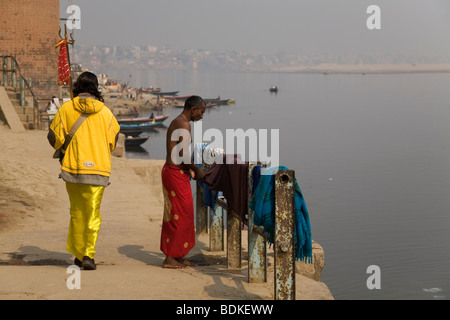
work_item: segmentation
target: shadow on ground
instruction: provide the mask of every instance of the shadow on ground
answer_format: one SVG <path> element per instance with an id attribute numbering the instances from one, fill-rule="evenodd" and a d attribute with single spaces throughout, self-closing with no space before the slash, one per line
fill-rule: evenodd
<path id="1" fill-rule="evenodd" d="M 42 266 L 46 265 L 59 266 L 67 266 L 73 263 L 71 254 L 45 250 L 36 246 L 22 246 L 15 252 L 8 253 L 9 260 L 0 260 L 0 265 L 33 265 Z"/>
<path id="2" fill-rule="evenodd" d="M 125 245 L 118 248 L 118 252 L 126 256 L 131 259 L 139 261 L 148 265 L 161 266 L 163 261 L 165 257 L 162 252 L 156 253 L 142 249 L 145 247 L 141 245 Z"/>
<path id="3" fill-rule="evenodd" d="M 193 271 L 202 273 L 212 278 L 214 283 L 210 285 L 205 285 L 204 290 L 205 294 L 212 298 L 224 299 L 264 299 L 261 296 L 248 292 L 243 283 L 248 281 L 247 276 L 243 270 L 229 270 L 226 266 L 226 255 L 222 254 L 207 254 L 197 253 L 186 257 L 189 261 L 194 262 L 197 266 L 192 268 Z M 118 252 L 130 258 L 151 266 L 161 267 L 165 256 L 161 251 L 157 253 L 146 250 L 143 250 L 143 245 L 125 245 L 118 248 Z"/>

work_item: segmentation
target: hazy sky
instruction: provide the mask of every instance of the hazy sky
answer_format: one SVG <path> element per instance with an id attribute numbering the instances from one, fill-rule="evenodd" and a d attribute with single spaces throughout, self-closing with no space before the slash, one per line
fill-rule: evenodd
<path id="1" fill-rule="evenodd" d="M 81 30 L 75 30 L 75 40 L 80 44 L 126 45 L 136 44 L 141 45 L 169 46 L 173 49 L 207 49 L 217 51 L 235 50 L 240 51 L 256 50 L 265 53 L 273 53 L 281 51 L 303 54 L 331 53 L 342 54 L 360 53 L 430 55 L 450 55 L 450 0 L 258 0 L 72 0 L 71 3 L 80 7 L 81 13 Z M 378 5 L 381 10 L 381 30 L 368 30 L 366 22 L 371 15 L 365 11 L 371 5 Z M 60 0 L 61 19 L 70 16 L 65 12 L 70 0 Z"/>

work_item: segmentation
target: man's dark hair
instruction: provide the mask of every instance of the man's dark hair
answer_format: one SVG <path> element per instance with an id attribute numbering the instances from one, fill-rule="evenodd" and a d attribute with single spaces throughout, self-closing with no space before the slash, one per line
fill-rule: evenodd
<path id="1" fill-rule="evenodd" d="M 206 105 L 203 99 L 199 96 L 196 96 L 194 95 L 190 97 L 185 101 L 184 109 L 186 110 L 190 110 L 193 107 L 200 107 L 204 104 Z"/>
<path id="2" fill-rule="evenodd" d="M 83 72 L 78 78 L 74 84 L 73 85 L 73 93 L 74 97 L 76 97 L 81 93 L 85 92 L 90 94 L 96 97 L 99 101 L 104 102 L 104 100 L 100 93 L 98 89 L 98 79 L 96 75 L 90 72 Z"/>

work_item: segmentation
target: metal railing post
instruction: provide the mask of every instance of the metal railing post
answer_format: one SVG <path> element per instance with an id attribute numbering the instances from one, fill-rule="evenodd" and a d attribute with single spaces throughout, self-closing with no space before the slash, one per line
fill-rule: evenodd
<path id="1" fill-rule="evenodd" d="M 20 106 L 25 106 L 25 80 L 21 77 L 19 81 L 20 85 Z"/>
<path id="2" fill-rule="evenodd" d="M 242 233 L 241 228 L 241 221 L 232 210 L 227 212 L 227 267 L 231 269 L 241 269 L 241 249 L 242 245 L 241 238 Z"/>
<path id="3" fill-rule="evenodd" d="M 7 64 L 7 56 L 3 56 L 2 58 L 2 62 L 3 78 L 3 86 L 6 87 L 7 87 L 8 83 Z"/>
<path id="4" fill-rule="evenodd" d="M 210 242 L 210 251 L 224 251 L 224 219 L 223 210 L 224 210 L 221 206 L 216 204 L 214 211 L 209 207 L 210 217 L 210 230 L 209 234 Z"/>
<path id="5" fill-rule="evenodd" d="M 266 242 L 265 238 L 256 232 L 255 231 L 253 221 L 254 211 L 248 208 L 248 256 L 248 283 L 261 283 L 267 281 L 267 253 Z M 249 188 L 249 203 L 252 195 L 252 187 L 253 183 L 252 174 L 255 164 L 249 164 L 248 184 Z"/>
<path id="6" fill-rule="evenodd" d="M 196 234 L 198 235 L 207 233 L 208 229 L 207 210 L 207 208 L 203 206 L 203 190 L 200 186 L 198 182 L 196 184 Z"/>
<path id="7" fill-rule="evenodd" d="M 295 244 L 294 240 L 295 232 L 295 175 L 293 170 L 279 170 L 275 175 L 275 221 L 274 244 L 275 269 L 274 282 L 274 294 L 275 300 L 295 300 Z"/>
<path id="8" fill-rule="evenodd" d="M 16 90 L 17 83 L 16 78 L 16 66 L 15 59 L 11 59 L 11 78 L 12 84 L 11 86 Z"/>
<path id="9" fill-rule="evenodd" d="M 295 300 L 296 291 L 295 274 L 295 172 L 291 170 L 279 170 L 274 176 L 275 200 L 274 250 L 274 300 Z M 234 211 L 228 209 L 225 199 L 220 199 L 215 202 L 215 211 L 210 216 L 210 251 L 221 251 L 224 247 L 224 230 L 223 211 L 227 210 L 227 269 L 240 269 L 242 265 L 242 222 L 240 218 Z M 256 227 L 253 223 L 253 212 L 249 207 L 248 234 L 248 279 L 249 283 L 267 282 L 267 250 L 266 246 L 267 234 L 262 227 Z M 251 173 L 254 165 L 249 167 L 249 199 L 251 194 L 252 177 Z M 202 202 L 197 197 L 197 206 L 203 208 Z"/>

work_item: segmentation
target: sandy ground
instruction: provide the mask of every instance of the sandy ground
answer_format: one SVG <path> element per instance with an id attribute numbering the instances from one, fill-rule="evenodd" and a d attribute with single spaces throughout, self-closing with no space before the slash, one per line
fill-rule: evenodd
<path id="1" fill-rule="evenodd" d="M 80 271 L 80 289 L 70 290 L 66 284 L 73 274 L 68 272 L 68 266 L 72 264 L 73 258 L 65 249 L 69 218 L 69 204 L 64 182 L 58 178 L 59 161 L 52 159 L 53 150 L 46 140 L 46 132 L 37 130 L 14 134 L 7 126 L 0 125 L 0 299 L 114 299 L 209 300 L 217 299 L 232 300 L 272 300 L 274 296 L 272 262 L 268 270 L 268 282 L 260 284 L 248 283 L 247 279 L 245 238 L 243 233 L 243 269 L 230 271 L 226 267 L 226 252 L 210 252 L 208 246 L 209 241 L 207 235 L 198 237 L 196 246 L 187 257 L 199 263 L 197 267 L 181 270 L 162 269 L 161 265 L 164 257 L 159 248 L 159 242 L 163 205 L 159 175 L 163 162 L 158 160 L 144 160 L 113 157 L 113 166 L 110 186 L 106 189 L 101 207 L 102 221 L 95 259 L 98 267 L 96 271 Z M 297 274 L 296 283 L 296 299 L 334 299 L 326 285 Z"/>

